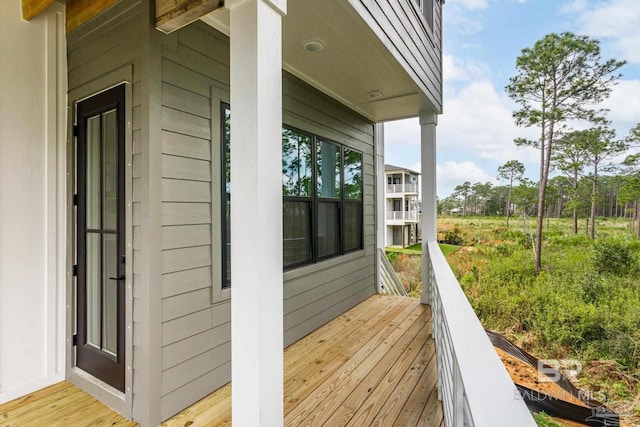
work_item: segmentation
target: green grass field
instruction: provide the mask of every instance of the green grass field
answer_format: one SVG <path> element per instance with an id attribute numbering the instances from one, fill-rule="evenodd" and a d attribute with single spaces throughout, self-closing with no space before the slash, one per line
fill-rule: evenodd
<path id="1" fill-rule="evenodd" d="M 531 234 L 535 232 L 534 217 L 527 222 L 514 217 L 508 230 L 503 218 L 443 218 L 439 220 L 439 233 L 454 237 L 473 249 L 452 253 L 447 259 L 474 309 L 485 327 L 499 332 L 541 358 L 564 359 L 571 358 L 583 361 L 581 386 L 598 391 L 616 410 L 634 417 L 640 414 L 640 240 L 632 234 L 628 220 L 597 219 L 597 235 L 594 242 L 589 239 L 584 228 L 574 236 L 569 219 L 553 219 L 545 222 L 542 256 L 542 271 L 537 277 L 534 268 L 534 255 Z"/>
<path id="2" fill-rule="evenodd" d="M 597 240 L 592 241 L 588 238 L 582 221 L 580 233 L 573 236 L 570 219 L 545 221 L 541 274 L 535 275 L 532 234 L 535 230 L 535 219 L 512 218 L 508 230 L 504 218 L 457 217 L 438 219 L 438 239 L 459 242 L 461 246 L 441 244 L 441 248 L 467 297 L 485 327 L 497 331 L 540 358 L 555 359 L 577 359 L 583 361 L 583 370 L 580 376 L 580 387 L 593 390 L 615 410 L 628 416 L 629 425 L 640 425 L 640 240 L 631 233 L 629 221 L 597 219 Z M 420 244 L 404 249 L 387 248 L 387 254 L 409 295 L 418 296 L 421 291 L 421 269 Z"/>
<path id="3" fill-rule="evenodd" d="M 421 243 L 416 243 L 418 244 L 411 245 L 405 248 L 393 247 L 386 247 L 385 251 L 389 253 L 399 253 L 409 255 L 422 255 L 422 248 Z M 439 244 L 440 247 L 445 256 L 455 252 L 460 249 L 460 246 L 448 244 Z"/>

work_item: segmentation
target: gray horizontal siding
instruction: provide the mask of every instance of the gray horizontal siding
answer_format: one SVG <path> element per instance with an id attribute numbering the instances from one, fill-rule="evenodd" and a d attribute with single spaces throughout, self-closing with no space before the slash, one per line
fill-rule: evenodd
<path id="1" fill-rule="evenodd" d="M 230 301 L 212 304 L 211 289 L 220 286 L 220 278 L 211 274 L 220 258 L 221 248 L 212 246 L 212 236 L 220 230 L 218 206 L 219 190 L 216 185 L 220 172 L 211 165 L 219 163 L 219 136 L 211 133 L 219 99 L 211 100 L 212 86 L 223 87 L 229 83 L 228 40 L 204 24 L 196 23 L 176 32 L 174 45 L 162 49 L 162 224 L 162 319 L 162 418 L 166 418 L 230 381 Z M 362 117 L 286 73 L 283 82 L 284 123 L 361 150 L 364 154 L 364 230 L 365 250 L 287 272 L 284 285 L 285 327 L 285 344 L 291 343 L 362 301 L 375 292 L 374 275 L 374 190 L 373 125 Z"/>
<path id="2" fill-rule="evenodd" d="M 145 176 L 145 157 L 149 154 L 143 152 L 143 134 L 141 130 L 149 127 L 148 120 L 141 115 L 143 104 L 140 47 L 141 34 L 143 33 L 141 6 L 139 2 L 121 2 L 106 12 L 69 34 L 67 38 L 67 56 L 69 92 L 89 86 L 96 80 L 126 66 L 132 65 L 133 77 L 130 82 L 132 93 L 132 105 L 125 105 L 132 117 L 132 159 L 126 159 L 132 162 L 131 200 L 132 204 L 132 224 L 127 224 L 126 235 L 132 236 L 133 248 L 132 268 L 133 272 L 133 313 L 133 347 L 132 351 L 133 369 L 133 416 L 137 418 L 144 398 L 137 398 L 138 393 L 144 393 L 141 371 L 148 366 L 148 361 L 141 357 L 143 353 L 144 338 L 148 324 L 148 314 L 145 310 L 143 274 L 144 270 L 141 241 L 143 189 Z M 109 85 L 121 83 L 113 80 Z"/>
<path id="3" fill-rule="evenodd" d="M 415 81 L 438 111 L 442 112 L 442 76 L 441 6 L 438 1 L 434 1 L 434 22 L 433 31 L 430 30 L 413 0 L 349 0 L 385 45 L 390 46 L 393 54 Z"/>
<path id="4" fill-rule="evenodd" d="M 219 260 L 220 248 L 212 246 L 212 230 L 220 229 L 212 198 L 212 178 L 221 171 L 212 169 L 213 156 L 219 156 L 219 138 L 212 139 L 212 111 L 211 88 L 216 82 L 229 83 L 228 44 L 224 37 L 202 25 L 194 24 L 174 33 L 175 45 L 162 49 L 162 142 L 162 289 L 162 419 L 167 418 L 230 381 L 230 301 L 212 304 L 213 264 Z"/>

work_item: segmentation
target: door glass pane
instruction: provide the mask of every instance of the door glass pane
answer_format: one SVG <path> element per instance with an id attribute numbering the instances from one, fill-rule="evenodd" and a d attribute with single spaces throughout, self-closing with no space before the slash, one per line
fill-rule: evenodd
<path id="1" fill-rule="evenodd" d="M 319 141 L 317 145 L 317 154 L 318 172 L 317 176 L 318 188 L 318 196 L 324 198 L 340 198 L 340 146 L 323 141 Z"/>
<path id="2" fill-rule="evenodd" d="M 100 174 L 101 166 L 100 121 L 101 117 L 98 115 L 87 119 L 87 127 L 86 150 L 87 154 L 86 171 L 86 227 L 89 229 L 100 229 Z"/>
<path id="3" fill-rule="evenodd" d="M 231 180 L 230 171 L 231 167 L 230 158 L 230 110 L 226 104 L 222 104 L 222 118 L 224 129 L 221 142 L 222 154 L 221 152 L 223 165 L 222 170 L 223 189 L 222 200 L 223 208 L 222 229 L 223 245 L 225 245 L 223 249 L 222 270 L 222 288 L 227 288 L 231 286 L 231 226 L 230 210 L 231 188 Z"/>
<path id="4" fill-rule="evenodd" d="M 100 287 L 101 280 L 100 239 L 100 234 L 88 232 L 86 236 L 86 303 L 87 343 L 99 349 L 101 348 L 100 325 L 100 310 L 101 302 Z"/>
<path id="5" fill-rule="evenodd" d="M 224 154 L 225 188 L 227 193 L 230 193 L 230 185 L 231 181 L 230 170 L 231 168 L 230 157 L 230 111 L 228 108 L 224 108 L 224 139 L 223 144 Z"/>
<path id="6" fill-rule="evenodd" d="M 102 114 L 102 123 L 103 145 L 104 149 L 103 158 L 103 207 L 104 223 L 102 228 L 108 230 L 116 230 L 117 226 L 118 169 L 117 130 L 117 120 L 116 109 Z"/>
<path id="7" fill-rule="evenodd" d="M 103 234 L 103 265 L 104 272 L 103 276 L 102 315 L 103 350 L 116 355 L 117 353 L 117 309 L 118 281 L 110 279 L 118 277 L 117 266 L 117 238 L 116 234 Z"/>
<path id="8" fill-rule="evenodd" d="M 226 270 L 224 276 L 224 280 L 223 287 L 231 287 L 231 230 L 230 225 L 231 227 L 230 210 L 231 212 L 230 204 L 231 204 L 229 194 L 226 205 L 226 220 L 225 224 L 226 236 L 226 257 L 223 261 L 226 266 Z"/>

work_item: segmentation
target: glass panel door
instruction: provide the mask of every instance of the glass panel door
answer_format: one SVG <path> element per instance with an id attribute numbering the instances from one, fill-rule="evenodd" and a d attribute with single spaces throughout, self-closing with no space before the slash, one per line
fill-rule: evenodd
<path id="1" fill-rule="evenodd" d="M 77 226 L 77 262 L 78 266 L 77 289 L 77 342 L 76 365 L 94 376 L 124 392 L 124 285 L 125 259 L 124 236 L 124 86 L 121 85 L 78 103 L 77 177 L 78 197 Z"/>

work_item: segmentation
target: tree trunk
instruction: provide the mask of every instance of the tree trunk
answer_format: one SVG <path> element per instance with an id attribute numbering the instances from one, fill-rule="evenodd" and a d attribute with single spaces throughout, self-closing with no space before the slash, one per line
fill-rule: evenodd
<path id="1" fill-rule="evenodd" d="M 551 146 L 546 147 L 546 140 L 543 133 L 543 137 L 541 143 L 541 166 L 540 173 L 541 177 L 539 187 L 539 195 L 537 217 L 535 256 L 535 272 L 537 276 L 540 273 L 541 267 L 541 260 L 542 238 L 544 222 L 546 188 L 547 184 L 551 157 Z M 553 128 L 550 126 L 549 137 L 549 141 L 552 141 L 553 133 Z"/>
<path id="2" fill-rule="evenodd" d="M 597 160 L 594 164 L 594 174 L 592 190 L 591 201 L 591 208 L 590 219 L 591 223 L 590 234 L 590 239 L 593 240 L 595 239 L 595 226 L 596 206 L 598 190 L 597 189 L 598 170 L 598 165 Z"/>
<path id="3" fill-rule="evenodd" d="M 509 228 L 510 205 L 510 201 L 512 189 L 512 183 L 513 181 L 511 179 L 510 183 L 508 193 L 506 208 L 506 227 Z"/>
<path id="4" fill-rule="evenodd" d="M 578 193 L 578 175 L 576 171 L 573 180 L 573 207 L 572 211 L 573 225 L 573 231 L 574 235 L 578 235 L 578 214 L 576 205 Z"/>
<path id="5" fill-rule="evenodd" d="M 637 220 L 638 218 L 637 223 L 638 226 L 637 231 L 637 236 L 640 237 L 640 205 L 637 200 L 636 203 Z"/>

